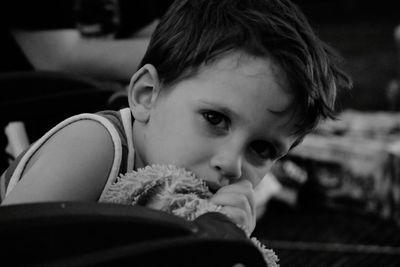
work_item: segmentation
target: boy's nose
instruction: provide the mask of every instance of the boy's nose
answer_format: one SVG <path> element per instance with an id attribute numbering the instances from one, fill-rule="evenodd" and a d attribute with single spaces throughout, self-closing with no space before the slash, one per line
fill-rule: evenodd
<path id="1" fill-rule="evenodd" d="M 242 174 L 242 161 L 241 156 L 234 153 L 228 151 L 224 151 L 224 152 L 218 154 L 213 157 L 210 162 L 211 167 L 218 171 L 223 178 L 226 178 L 230 180 L 236 180 L 241 178 Z"/>

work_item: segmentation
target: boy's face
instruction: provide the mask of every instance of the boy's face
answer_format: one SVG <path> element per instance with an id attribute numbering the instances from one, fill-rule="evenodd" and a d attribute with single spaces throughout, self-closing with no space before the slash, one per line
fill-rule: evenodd
<path id="1" fill-rule="evenodd" d="M 243 53 L 231 53 L 200 69 L 199 73 L 192 77 L 179 82 L 158 94 L 149 111 L 149 120 L 141 125 L 141 133 L 135 143 L 140 165 L 159 164 L 171 164 L 191 170 L 199 177 L 207 181 L 213 191 L 222 186 L 233 183 L 241 179 L 248 179 L 254 188 L 269 170 L 274 161 L 286 154 L 296 138 L 289 134 L 293 132 L 293 123 L 290 119 L 293 96 L 285 88 L 283 76 L 278 68 L 271 60 L 249 56 Z"/>

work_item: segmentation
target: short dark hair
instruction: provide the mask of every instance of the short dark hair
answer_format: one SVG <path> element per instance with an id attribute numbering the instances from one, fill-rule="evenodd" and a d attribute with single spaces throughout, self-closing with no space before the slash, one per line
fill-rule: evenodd
<path id="1" fill-rule="evenodd" d="M 338 67 L 338 58 L 332 49 L 318 38 L 315 34 L 301 10 L 294 4 L 288 0 L 176 0 L 162 18 L 152 37 L 147 51 L 140 65 L 153 64 L 158 71 L 160 82 L 165 85 L 170 85 L 196 73 L 200 66 L 211 62 L 226 52 L 237 50 L 256 56 L 272 58 L 282 69 L 287 77 L 289 86 L 295 95 L 295 116 L 297 120 L 295 134 L 302 137 L 316 127 L 317 123 L 322 119 L 335 118 L 335 99 L 338 86 L 351 87 L 351 79 Z"/>

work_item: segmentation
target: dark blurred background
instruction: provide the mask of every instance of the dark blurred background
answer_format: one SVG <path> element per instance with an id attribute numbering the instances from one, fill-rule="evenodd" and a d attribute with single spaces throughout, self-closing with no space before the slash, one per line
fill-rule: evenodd
<path id="1" fill-rule="evenodd" d="M 384 142 L 389 135 L 384 134 L 374 137 L 361 135 L 372 127 L 384 131 L 388 124 L 394 141 L 399 140 L 399 113 L 390 113 L 385 111 L 399 110 L 400 96 L 398 86 L 396 96 L 387 96 L 391 81 L 400 78 L 400 57 L 394 41 L 394 30 L 400 23 L 400 10 L 395 1 L 349 0 L 293 0 L 303 11 L 319 37 L 337 50 L 343 59 L 343 68 L 353 79 L 354 87 L 339 94 L 338 105 L 339 111 L 353 109 L 360 112 L 349 121 L 343 120 L 348 128 L 354 126 L 358 131 L 358 143 L 351 139 L 351 131 L 338 132 L 338 136 L 332 133 L 312 140 L 307 148 L 321 148 L 313 156 L 302 158 L 300 154 L 291 154 L 290 160 L 308 160 L 308 164 L 301 165 L 302 161 L 298 161 L 300 169 L 308 165 L 314 172 L 321 163 L 323 172 L 313 177 L 309 176 L 303 185 L 293 185 L 299 180 L 289 178 L 292 172 L 288 167 L 285 175 L 280 175 L 279 170 L 274 172 L 286 188 L 301 188 L 293 190 L 299 193 L 290 206 L 285 203 L 293 198 L 281 193 L 279 198 L 286 201 L 271 200 L 268 204 L 267 212 L 258 222 L 254 234 L 279 255 L 281 267 L 359 266 L 375 267 L 380 266 L 399 266 L 400 258 L 400 233 L 399 221 L 379 218 L 376 213 L 365 212 L 374 198 L 374 193 L 367 193 L 368 183 L 371 188 L 383 188 L 388 181 L 387 199 L 373 209 L 382 211 L 385 205 L 395 207 L 391 212 L 398 214 L 399 198 L 392 198 L 392 191 L 399 192 L 399 157 L 384 150 L 390 146 Z M 323 152 L 331 153 L 332 157 L 345 158 L 344 162 L 353 160 L 356 156 L 360 158 L 360 163 L 369 165 L 368 155 L 385 158 L 384 162 L 372 171 L 381 171 L 373 182 L 370 176 L 349 175 L 353 171 L 346 165 L 333 160 L 325 162 L 322 156 Z M 336 181 L 336 185 L 321 186 L 321 181 Z M 333 191 L 343 193 L 344 198 L 334 197 Z M 381 111 L 382 116 L 373 118 L 374 111 Z M 293 176 L 300 176 L 298 169 Z M 374 150 L 374 148 L 382 146 L 382 150 Z M 282 166 L 287 162 L 282 160 Z M 363 193 L 354 198 L 359 192 Z"/>
<path id="2" fill-rule="evenodd" d="M 397 76 L 399 72 L 399 56 L 396 51 L 393 35 L 394 27 L 400 23 L 400 11 L 395 1 L 351 0 L 294 0 L 301 8 L 308 18 L 310 23 L 322 39 L 338 50 L 344 59 L 344 68 L 352 77 L 354 81 L 354 88 L 349 92 L 342 93 L 338 103 L 340 108 L 352 108 L 360 110 L 388 110 L 387 98 L 385 94 L 389 81 Z"/>

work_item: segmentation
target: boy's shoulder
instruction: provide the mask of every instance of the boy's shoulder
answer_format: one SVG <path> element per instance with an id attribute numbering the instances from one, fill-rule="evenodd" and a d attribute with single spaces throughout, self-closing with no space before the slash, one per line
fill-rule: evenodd
<path id="1" fill-rule="evenodd" d="M 31 146 L 20 159 L 16 165 L 10 177 L 7 189 L 9 193 L 20 179 L 35 179 L 40 184 L 44 185 L 53 184 L 55 179 L 59 180 L 65 189 L 61 188 L 57 189 L 60 195 L 67 195 L 75 192 L 67 192 L 68 188 L 80 188 L 83 198 L 90 197 L 91 194 L 96 195 L 100 194 L 106 182 L 115 160 L 115 154 L 114 147 L 117 145 L 110 131 L 116 131 L 109 120 L 101 116 L 94 114 L 82 114 L 68 119 L 59 124 Z M 36 189 L 40 191 L 41 187 Z"/>
<path id="2" fill-rule="evenodd" d="M 39 147 L 30 161 L 35 162 L 34 157 L 42 157 L 51 158 L 53 154 L 56 158 L 69 156 L 81 158 L 84 162 L 96 164 L 101 163 L 102 159 L 108 155 L 114 157 L 115 147 L 121 147 L 122 143 L 126 142 L 124 134 L 125 130 L 123 125 L 121 113 L 117 111 L 103 111 L 98 113 L 92 114 L 88 113 L 75 116 L 69 118 L 50 130 L 47 134 L 37 141 Z M 80 155 L 87 155 L 87 157 L 83 157 Z"/>

